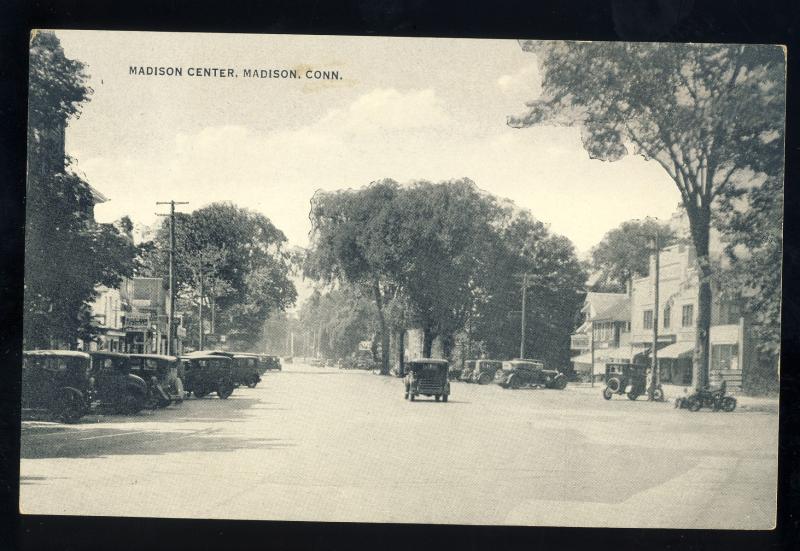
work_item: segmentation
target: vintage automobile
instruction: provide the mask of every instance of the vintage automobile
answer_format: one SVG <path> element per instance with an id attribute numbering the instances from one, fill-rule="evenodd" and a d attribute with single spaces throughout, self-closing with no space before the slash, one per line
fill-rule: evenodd
<path id="1" fill-rule="evenodd" d="M 450 383 L 447 378 L 448 368 L 448 361 L 443 359 L 431 359 L 423 358 L 409 361 L 405 363 L 405 398 L 413 402 L 418 395 L 433 396 L 437 402 L 441 400 L 447 403 L 450 392 Z"/>
<path id="2" fill-rule="evenodd" d="M 113 413 L 134 414 L 142 410 L 146 405 L 149 392 L 147 383 L 140 377 L 131 373 L 130 356 L 121 353 L 101 351 L 88 352 L 91 358 L 90 385 L 90 401 L 105 410 L 109 410 Z"/>
<path id="3" fill-rule="evenodd" d="M 90 357 L 87 353 L 76 351 L 52 350 L 23 351 L 23 358 L 21 398 L 23 411 L 43 411 L 64 423 L 75 423 L 89 410 L 90 376 Z"/>
<path id="4" fill-rule="evenodd" d="M 648 366 L 644 365 L 627 363 L 607 363 L 605 377 L 606 385 L 602 392 L 603 396 L 606 400 L 610 400 L 614 394 L 625 394 L 631 400 L 635 400 L 640 396 L 647 393 L 647 378 Z M 660 386 L 655 389 L 654 400 L 663 400 L 663 390 Z"/>
<path id="5" fill-rule="evenodd" d="M 311 366 L 314 367 L 321 367 L 324 363 L 323 359 L 317 358 L 310 358 L 307 363 Z"/>
<path id="6" fill-rule="evenodd" d="M 181 367 L 177 357 L 164 355 L 150 354 L 130 354 L 131 373 L 140 376 L 148 385 L 148 406 L 162 408 L 174 403 L 182 403 L 184 395 L 184 389 L 182 380 L 179 374 Z"/>
<path id="7" fill-rule="evenodd" d="M 212 392 L 216 392 L 219 398 L 226 399 L 232 394 L 234 389 L 233 378 L 233 358 L 227 355 L 215 354 L 204 354 L 193 353 L 181 358 L 185 374 L 184 387 L 187 393 L 193 393 L 196 398 L 201 398 Z"/>
<path id="8" fill-rule="evenodd" d="M 502 369 L 503 362 L 496 360 L 477 360 L 473 363 L 475 364 L 471 374 L 471 382 L 474 382 L 483 385 L 491 383 L 494 379 L 497 371 Z"/>
<path id="9" fill-rule="evenodd" d="M 465 362 L 463 367 L 459 375 L 458 380 L 464 382 L 473 382 L 472 375 L 476 365 L 476 360 L 469 360 Z"/>
<path id="10" fill-rule="evenodd" d="M 262 355 L 260 359 L 262 370 L 262 374 L 264 370 L 282 370 L 281 360 L 278 356 L 268 355 Z M 287 363 L 291 363 L 291 359 L 287 360 L 283 360 L 287 362 Z"/>
<path id="11" fill-rule="evenodd" d="M 495 380 L 501 387 L 509 389 L 518 389 L 524 387 L 541 387 L 562 390 L 567 386 L 567 376 L 557 370 L 547 369 L 542 361 L 529 359 L 516 359 L 503 363 L 502 369 L 495 373 Z"/>
<path id="12" fill-rule="evenodd" d="M 727 385 L 724 379 L 718 387 L 707 387 L 686 397 L 681 397 L 675 400 L 675 408 L 685 408 L 693 412 L 699 411 L 702 407 L 706 407 L 716 411 L 733 412 L 737 405 L 736 399 L 732 396 L 726 394 L 727 390 Z"/>
<path id="13" fill-rule="evenodd" d="M 233 381 L 235 386 L 241 385 L 245 385 L 250 388 L 255 388 L 257 384 L 261 381 L 260 372 L 260 368 L 258 356 L 249 354 L 233 354 Z"/>

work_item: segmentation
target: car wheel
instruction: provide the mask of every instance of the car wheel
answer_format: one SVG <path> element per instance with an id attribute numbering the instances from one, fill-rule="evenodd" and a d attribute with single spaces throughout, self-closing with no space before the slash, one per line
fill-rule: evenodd
<path id="1" fill-rule="evenodd" d="M 410 393 L 409 396 L 409 400 L 413 402 L 415 399 L 416 398 L 414 394 L 412 393 Z"/>
<path id="2" fill-rule="evenodd" d="M 639 393 L 633 391 L 626 394 L 629 400 L 634 401 L 639 397 Z"/>
<path id="3" fill-rule="evenodd" d="M 607 384 L 607 388 L 611 390 L 614 394 L 620 390 L 621 386 L 621 381 L 617 378 L 612 378 L 608 380 Z"/>
<path id="4" fill-rule="evenodd" d="M 567 384 L 567 380 L 566 376 L 564 376 L 556 379 L 555 386 L 555 388 L 559 390 L 563 390 L 566 388 Z"/>
<path id="5" fill-rule="evenodd" d="M 217 392 L 219 399 L 227 399 L 233 392 L 233 386 L 228 383 L 223 382 L 218 385 Z"/>
<path id="6" fill-rule="evenodd" d="M 486 373 L 483 373 L 479 375 L 478 380 L 478 384 L 483 385 L 489 384 L 492 380 L 492 378 L 490 374 Z"/>
<path id="7" fill-rule="evenodd" d="M 512 375 L 507 382 L 508 388 L 513 389 L 518 389 L 522 386 L 519 377 Z"/>
<path id="8" fill-rule="evenodd" d="M 196 398 L 202 398 L 208 394 L 208 393 L 205 388 L 200 387 L 194 389 L 193 392 Z"/>
<path id="9" fill-rule="evenodd" d="M 442 397 L 442 401 L 444 402 L 448 402 L 448 394 L 444 394 Z"/>
<path id="10" fill-rule="evenodd" d="M 80 418 L 84 415 L 85 410 L 85 406 L 82 401 L 81 397 L 74 392 L 69 390 L 65 390 L 60 398 L 56 414 L 58 419 L 62 422 L 68 424 L 72 424 L 77 423 Z"/>
<path id="11" fill-rule="evenodd" d="M 687 409 L 689 409 L 689 411 L 696 412 L 700 410 L 702 406 L 702 403 L 700 399 L 696 398 L 689 398 L 688 401 L 687 405 Z"/>
<path id="12" fill-rule="evenodd" d="M 726 412 L 731 412 L 735 410 L 737 404 L 736 399 L 730 396 L 725 396 L 722 400 L 721 408 Z"/>
<path id="13" fill-rule="evenodd" d="M 664 401 L 664 394 L 663 389 L 659 388 L 656 388 L 653 392 L 653 400 L 658 401 Z"/>
<path id="14" fill-rule="evenodd" d="M 612 397 L 614 393 L 610 388 L 606 387 L 603 391 L 602 394 L 604 399 L 609 401 Z"/>
<path id="15" fill-rule="evenodd" d="M 442 397 L 438 394 L 434 396 L 436 402 L 439 402 L 441 398 Z"/>

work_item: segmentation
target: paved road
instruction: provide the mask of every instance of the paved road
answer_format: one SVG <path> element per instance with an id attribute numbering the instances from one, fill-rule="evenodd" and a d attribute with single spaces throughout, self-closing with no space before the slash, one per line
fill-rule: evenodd
<path id="1" fill-rule="evenodd" d="M 601 399 L 599 389 L 518 390 L 453 383 L 450 403 L 403 401 L 401 380 L 365 373 L 289 364 L 283 372 L 270 372 L 256 389 L 239 389 L 226 401 L 211 397 L 129 417 L 90 416 L 74 426 L 27 420 L 22 427 L 21 508 L 24 513 L 246 519 L 483 524 L 729 528 L 770 528 L 775 516 L 778 416 L 759 412 L 722 413 L 677 411 L 668 404 Z"/>

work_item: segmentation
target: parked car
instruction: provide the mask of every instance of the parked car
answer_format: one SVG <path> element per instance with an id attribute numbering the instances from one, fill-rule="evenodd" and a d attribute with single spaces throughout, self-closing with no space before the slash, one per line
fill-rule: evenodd
<path id="1" fill-rule="evenodd" d="M 243 354 L 233 354 L 233 381 L 235 386 L 244 385 L 254 389 L 261 380 L 259 366 L 259 361 L 257 355 Z"/>
<path id="2" fill-rule="evenodd" d="M 526 359 L 518 359 L 503 363 L 502 371 L 495 373 L 495 381 L 504 388 L 511 389 L 518 389 L 524 387 L 542 387 L 563 390 L 567 384 L 567 377 L 558 371 L 546 369 L 543 361 Z"/>
<path id="3" fill-rule="evenodd" d="M 472 374 L 475 368 L 476 360 L 469 360 L 464 363 L 464 365 L 459 375 L 458 380 L 464 382 L 473 382 L 472 378 Z"/>
<path id="4" fill-rule="evenodd" d="M 38 410 L 46 412 L 57 420 L 66 423 L 75 423 L 89 410 L 90 379 L 91 359 L 87 353 L 75 351 L 51 350 L 23 351 L 23 360 L 21 384 L 21 403 L 23 410 Z"/>
<path id="5" fill-rule="evenodd" d="M 635 400 L 641 395 L 646 394 L 647 376 L 648 366 L 628 363 L 607 363 L 605 375 L 606 386 L 602 392 L 605 399 L 610 400 L 614 394 L 625 394 L 631 400 Z M 655 390 L 654 398 L 657 400 L 663 400 L 663 391 L 660 387 Z"/>
<path id="6" fill-rule="evenodd" d="M 184 396 L 184 389 L 182 380 L 179 375 L 180 363 L 177 357 L 164 355 L 148 354 L 130 354 L 131 372 L 140 377 L 148 384 L 148 406 L 154 408 L 158 407 L 162 408 L 174 403 L 182 403 Z"/>
<path id="7" fill-rule="evenodd" d="M 184 386 L 187 393 L 193 393 L 196 398 L 201 398 L 212 392 L 216 392 L 219 398 L 226 399 L 232 394 L 234 389 L 233 378 L 233 358 L 226 355 L 212 354 L 202 355 L 194 353 L 180 358 L 184 366 L 185 375 Z"/>
<path id="8" fill-rule="evenodd" d="M 282 370 L 281 362 L 281 358 L 277 356 L 271 355 L 262 355 L 260 359 L 262 365 L 262 369 L 267 370 Z M 287 363 L 292 363 L 291 357 L 283 360 Z"/>
<path id="9" fill-rule="evenodd" d="M 491 383 L 494 379 L 497 371 L 502 369 L 503 362 L 496 360 L 476 360 L 470 376 L 470 381 L 483 385 Z"/>
<path id="10" fill-rule="evenodd" d="M 322 359 L 318 358 L 311 358 L 308 360 L 308 364 L 313 367 L 319 367 L 323 365 L 324 363 Z"/>
<path id="11" fill-rule="evenodd" d="M 91 360 L 91 367 L 90 378 L 91 390 L 90 397 L 91 401 L 103 409 L 109 410 L 114 413 L 131 414 L 137 413 L 145 407 L 149 393 L 147 383 L 140 377 L 132 373 L 129 355 L 120 353 L 100 351 L 94 351 L 89 353 Z"/>
<path id="12" fill-rule="evenodd" d="M 715 411 L 721 410 L 726 412 L 730 412 L 734 411 L 737 405 L 736 399 L 732 396 L 726 394 L 727 390 L 727 383 L 723 380 L 719 386 L 715 387 L 710 386 L 705 388 L 686 397 L 681 397 L 675 400 L 675 408 L 686 408 L 693 412 L 699 411 L 702 407 L 706 407 Z"/>
<path id="13" fill-rule="evenodd" d="M 450 392 L 450 383 L 447 378 L 448 370 L 448 361 L 443 359 L 416 359 L 405 363 L 406 376 L 404 380 L 405 386 L 405 398 L 411 401 L 415 401 L 416 396 L 422 395 L 434 397 L 437 402 L 441 400 L 447 403 Z"/>

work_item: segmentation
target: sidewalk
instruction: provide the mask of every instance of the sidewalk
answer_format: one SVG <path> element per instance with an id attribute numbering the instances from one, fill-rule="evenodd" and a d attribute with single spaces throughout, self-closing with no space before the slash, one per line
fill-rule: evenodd
<path id="1" fill-rule="evenodd" d="M 779 410 L 779 402 L 778 397 L 748 396 L 740 393 L 732 395 L 737 399 L 737 410 L 778 414 Z M 600 395 L 605 387 L 605 384 L 601 382 L 596 382 L 593 387 L 588 383 L 571 383 L 567 384 L 567 389 L 588 394 L 595 393 Z M 691 390 L 687 387 L 675 385 L 663 385 L 666 402 L 673 404 L 676 398 L 690 394 Z M 685 393 L 683 389 L 687 389 Z"/>

